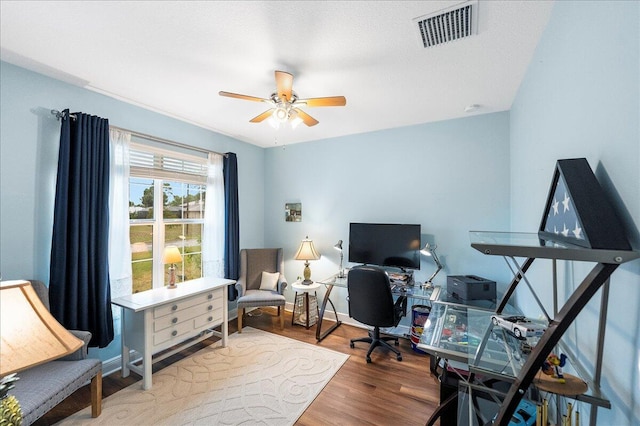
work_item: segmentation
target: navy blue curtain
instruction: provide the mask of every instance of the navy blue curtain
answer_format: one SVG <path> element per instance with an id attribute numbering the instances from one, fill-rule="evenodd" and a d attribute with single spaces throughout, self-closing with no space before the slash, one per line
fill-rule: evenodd
<path id="1" fill-rule="evenodd" d="M 239 278 L 240 261 L 239 256 L 239 213 L 238 190 L 237 158 L 235 153 L 226 153 L 223 162 L 223 167 L 225 198 L 225 244 L 224 257 L 225 265 L 224 270 L 225 274 L 225 278 L 236 280 Z M 233 285 L 228 288 L 228 299 L 233 302 L 237 297 L 237 291 Z"/>
<path id="2" fill-rule="evenodd" d="M 112 341 L 114 336 L 109 279 L 108 253 L 109 199 L 109 124 L 107 119 L 74 112 L 75 120 L 66 109 L 62 119 L 54 214 L 49 287 L 51 311 L 55 318 L 68 329 L 84 330 L 92 332 L 90 346 L 105 347 Z"/>

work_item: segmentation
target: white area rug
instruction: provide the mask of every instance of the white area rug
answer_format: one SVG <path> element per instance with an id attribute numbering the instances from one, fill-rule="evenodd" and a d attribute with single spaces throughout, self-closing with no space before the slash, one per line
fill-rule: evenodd
<path id="1" fill-rule="evenodd" d="M 235 333 L 229 336 L 229 344 L 225 349 L 217 345 L 204 349 L 153 374 L 153 387 L 143 392 L 140 381 L 104 399 L 102 415 L 95 419 L 90 418 L 90 407 L 63 420 L 60 425 L 283 425 L 294 423 L 322 390 L 349 357 L 344 354 L 277 335 L 247 327 L 241 334 Z"/>

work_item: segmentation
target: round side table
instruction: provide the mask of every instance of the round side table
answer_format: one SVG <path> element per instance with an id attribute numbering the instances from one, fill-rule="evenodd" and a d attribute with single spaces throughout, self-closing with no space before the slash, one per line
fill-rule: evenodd
<path id="1" fill-rule="evenodd" d="M 299 280 L 292 284 L 292 289 L 296 292 L 295 294 L 292 318 L 292 325 L 298 324 L 304 326 L 308 329 L 317 322 L 317 319 L 319 315 L 319 309 L 317 303 L 317 298 L 316 291 L 322 284 L 314 282 L 314 283 L 307 285 L 302 284 Z M 302 300 L 302 306 L 299 307 L 304 309 L 304 312 L 297 312 L 298 318 L 296 318 L 296 311 L 300 300 Z M 312 301 L 315 301 L 315 308 L 311 312 L 310 305 Z M 310 318 L 312 313 L 315 314 L 315 318 Z M 311 291 L 313 293 L 310 298 Z M 310 324 L 310 319 L 313 322 Z"/>

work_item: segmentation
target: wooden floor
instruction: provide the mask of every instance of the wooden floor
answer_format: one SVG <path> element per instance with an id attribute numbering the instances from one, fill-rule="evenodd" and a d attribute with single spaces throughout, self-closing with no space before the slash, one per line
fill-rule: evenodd
<path id="1" fill-rule="evenodd" d="M 401 362 L 397 361 L 394 354 L 386 349 L 377 348 L 372 354 L 372 363 L 366 364 L 365 355 L 369 345 L 358 342 L 353 350 L 349 346 L 349 339 L 367 336 L 366 330 L 343 324 L 319 344 L 315 338 L 315 326 L 308 330 L 301 326 L 291 326 L 291 312 L 285 312 L 285 330 L 281 330 L 274 310 L 263 308 L 262 316 L 245 316 L 244 325 L 270 332 L 351 355 L 347 361 L 299 419 L 296 425 L 424 425 L 439 403 L 439 387 L 435 378 L 429 371 L 429 356 L 412 351 L 409 340 L 400 339 L 400 348 L 403 358 Z M 51 425 L 90 405 L 90 392 L 88 385 L 77 391 L 34 424 L 38 426 Z M 103 378 L 103 398 L 141 380 L 140 376 L 132 372 L 129 378 L 123 379 L 117 372 Z M 216 341 L 213 337 L 154 365 L 152 370 L 156 371 Z M 229 325 L 229 334 L 237 331 L 237 320 L 232 320 Z M 334 323 L 324 322 L 329 325 Z"/>

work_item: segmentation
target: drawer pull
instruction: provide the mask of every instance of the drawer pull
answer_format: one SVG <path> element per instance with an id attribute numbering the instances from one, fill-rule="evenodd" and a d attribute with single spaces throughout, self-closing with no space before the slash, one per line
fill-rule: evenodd
<path id="1" fill-rule="evenodd" d="M 209 294 L 207 298 L 210 300 L 214 297 L 213 296 L 212 294 Z"/>
<path id="2" fill-rule="evenodd" d="M 171 309 L 173 310 L 171 311 L 173 311 L 177 310 L 178 306 L 177 305 L 173 305 Z"/>
<path id="3" fill-rule="evenodd" d="M 208 316 L 208 320 L 210 323 L 213 319 L 213 318 L 211 315 L 209 318 Z"/>
<path id="4" fill-rule="evenodd" d="M 213 309 L 213 306 L 211 305 L 209 305 L 208 308 L 209 311 Z"/>
<path id="5" fill-rule="evenodd" d="M 171 334 L 173 334 L 171 335 L 175 337 L 177 334 L 178 333 L 177 330 L 174 330 L 174 332 L 173 330 Z"/>
<path id="6" fill-rule="evenodd" d="M 178 322 L 178 318 L 173 318 L 172 321 L 173 324 L 176 324 Z"/>

